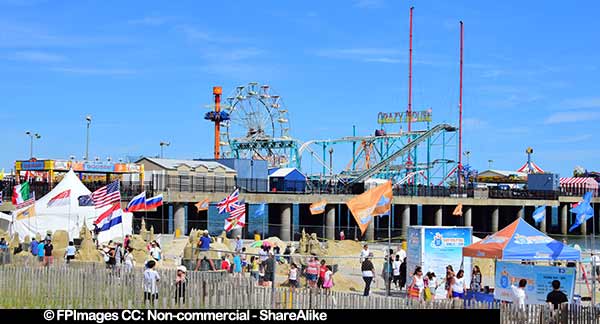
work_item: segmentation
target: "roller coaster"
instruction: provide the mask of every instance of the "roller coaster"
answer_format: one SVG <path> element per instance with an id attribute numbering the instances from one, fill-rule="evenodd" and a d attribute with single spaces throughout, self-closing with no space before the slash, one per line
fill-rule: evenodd
<path id="1" fill-rule="evenodd" d="M 270 167 L 294 167 L 304 172 L 311 181 L 334 182 L 346 187 L 372 178 L 391 179 L 397 184 L 414 184 L 439 185 L 455 181 L 456 165 L 456 128 L 448 124 L 440 124 L 430 127 L 429 118 L 425 130 L 416 130 L 409 132 L 387 132 L 383 123 L 373 136 L 351 136 L 334 139 L 312 140 L 302 142 L 290 136 L 290 122 L 287 109 L 283 104 L 281 96 L 273 94 L 270 85 L 258 86 L 258 82 L 252 82 L 247 85 L 237 87 L 219 113 L 211 111 L 206 114 L 206 119 L 216 122 L 223 131 L 218 135 L 221 157 L 228 158 L 250 158 L 267 160 Z M 333 152 L 340 152 L 352 145 L 351 162 L 340 172 L 335 171 L 333 165 Z M 309 160 L 312 166 L 315 162 L 321 172 L 312 172 L 306 166 Z M 212 115 L 224 115 L 228 118 L 211 118 Z"/>

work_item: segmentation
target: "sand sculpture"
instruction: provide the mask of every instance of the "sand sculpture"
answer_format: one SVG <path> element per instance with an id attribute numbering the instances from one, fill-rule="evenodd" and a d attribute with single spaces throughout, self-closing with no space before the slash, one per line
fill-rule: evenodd
<path id="1" fill-rule="evenodd" d="M 97 249 L 95 244 L 93 241 L 91 232 L 86 227 L 85 223 L 80 232 L 81 245 L 76 255 L 76 260 L 85 261 L 90 261 L 99 262 L 103 261 L 102 255 Z"/>
<path id="2" fill-rule="evenodd" d="M 308 235 L 303 228 L 302 235 L 299 242 L 299 254 L 308 254 L 318 256 L 327 255 L 327 250 L 321 246 L 321 244 L 318 239 L 316 233 Z"/>

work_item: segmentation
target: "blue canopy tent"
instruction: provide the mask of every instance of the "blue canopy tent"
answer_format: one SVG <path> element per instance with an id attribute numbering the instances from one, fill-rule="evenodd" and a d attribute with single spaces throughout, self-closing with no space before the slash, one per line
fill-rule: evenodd
<path id="1" fill-rule="evenodd" d="M 463 248 L 463 257 L 495 258 L 507 261 L 517 261 L 528 260 L 533 261 L 556 260 L 568 260 L 581 261 L 581 255 L 580 251 L 553 239 L 529 224 L 524 219 L 520 218 L 515 221 L 500 231 L 476 243 L 470 245 Z"/>
<path id="2" fill-rule="evenodd" d="M 306 176 L 299 171 L 298 169 L 294 168 L 275 168 L 269 170 L 269 180 L 270 190 L 274 191 L 283 192 L 306 192 Z"/>

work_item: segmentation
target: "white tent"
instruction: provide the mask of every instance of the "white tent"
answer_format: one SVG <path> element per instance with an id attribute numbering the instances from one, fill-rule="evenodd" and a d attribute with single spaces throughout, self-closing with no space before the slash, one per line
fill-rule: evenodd
<path id="1" fill-rule="evenodd" d="M 39 233 L 43 236 L 47 231 L 66 230 L 69 234 L 70 239 L 79 238 L 79 232 L 85 223 L 88 229 L 93 229 L 93 222 L 100 214 L 110 208 L 109 206 L 96 210 L 93 206 L 79 206 L 79 201 L 78 197 L 91 194 L 91 193 L 80 180 L 75 173 L 71 170 L 64 177 L 62 181 L 58 184 L 46 195 L 42 197 L 35 202 L 35 215 L 24 219 L 14 220 L 12 228 L 12 232 L 17 232 L 22 240 L 26 235 L 32 237 Z M 69 198 L 69 204 L 58 206 L 48 206 L 48 202 L 53 198 L 69 189 L 71 190 Z M 132 225 L 132 213 L 124 213 L 123 226 L 123 232 L 127 233 L 131 233 Z M 14 211 L 15 215 L 19 211 Z"/>

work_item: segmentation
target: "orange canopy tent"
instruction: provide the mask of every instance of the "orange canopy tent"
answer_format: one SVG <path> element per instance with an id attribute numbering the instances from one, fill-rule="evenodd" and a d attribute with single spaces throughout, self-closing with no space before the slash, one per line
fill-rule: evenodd
<path id="1" fill-rule="evenodd" d="M 463 248 L 463 257 L 494 258 L 504 260 L 512 260 L 516 261 L 527 260 L 580 260 L 581 256 L 579 251 L 551 238 L 526 222 L 523 218 L 519 218 L 511 224 L 494 234 L 487 237 L 480 241 Z"/>

